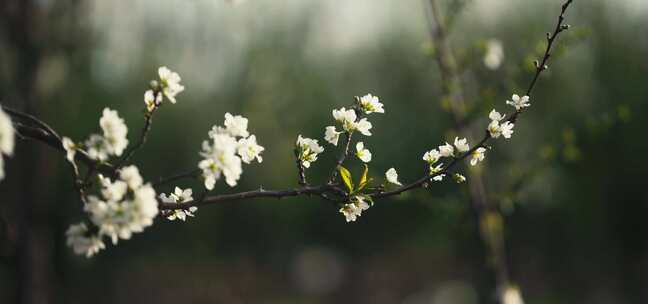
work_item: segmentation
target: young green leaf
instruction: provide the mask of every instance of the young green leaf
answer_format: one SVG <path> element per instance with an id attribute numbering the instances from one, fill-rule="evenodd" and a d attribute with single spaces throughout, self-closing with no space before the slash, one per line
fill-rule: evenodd
<path id="1" fill-rule="evenodd" d="M 342 178 L 343 181 L 349 190 L 350 193 L 354 191 L 354 187 L 351 174 L 347 169 L 342 166 L 339 166 L 338 169 Z"/>
<path id="2" fill-rule="evenodd" d="M 363 189 L 368 183 L 369 180 L 367 179 L 368 171 L 368 167 L 365 163 L 364 168 L 364 170 L 361 178 L 359 182 L 358 188 L 357 190 L 359 191 Z"/>

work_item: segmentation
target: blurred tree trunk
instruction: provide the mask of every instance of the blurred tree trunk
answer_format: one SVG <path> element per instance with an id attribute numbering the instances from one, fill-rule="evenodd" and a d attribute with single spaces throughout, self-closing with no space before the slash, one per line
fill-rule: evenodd
<path id="1" fill-rule="evenodd" d="M 42 184 L 45 179 L 43 175 L 48 175 L 45 155 L 39 145 L 24 145 L 18 144 L 9 174 L 14 175 L 17 186 L 15 200 L 12 204 L 15 208 L 16 219 L 15 223 L 16 247 L 14 260 L 16 293 L 16 303 L 52 303 L 54 299 L 53 276 L 53 234 L 51 229 L 48 200 L 43 198 Z M 0 0 L 5 41 L 13 54 L 12 76 L 2 101 L 31 114 L 38 115 L 40 107 L 37 96 L 37 84 L 38 70 L 43 56 L 41 45 L 44 36 L 39 34 L 38 24 L 40 12 L 36 2 L 32 0 Z"/>

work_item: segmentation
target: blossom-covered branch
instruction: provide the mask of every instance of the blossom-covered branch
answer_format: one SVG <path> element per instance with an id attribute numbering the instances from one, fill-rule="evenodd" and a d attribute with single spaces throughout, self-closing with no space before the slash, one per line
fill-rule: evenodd
<path id="1" fill-rule="evenodd" d="M 399 180 L 397 170 L 392 168 L 385 171 L 383 182 L 376 182 L 369 173 L 369 165 L 374 156 L 359 136 L 373 136 L 369 115 L 385 113 L 385 107 L 378 97 L 370 94 L 355 98 L 354 104 L 331 111 L 334 124 L 324 128 L 324 142 L 337 147 L 342 135 L 341 151 L 331 169 L 330 177 L 318 185 L 307 182 L 305 171 L 311 167 L 325 149 L 318 140 L 299 135 L 295 144 L 295 154 L 298 172 L 298 187 L 284 190 L 268 190 L 261 188 L 255 190 L 228 194 L 208 195 L 222 178 L 229 187 L 236 187 L 243 172 L 243 164 L 262 163 L 262 153 L 265 149 L 248 129 L 248 119 L 240 115 L 225 113 L 223 125 L 213 125 L 201 147 L 196 168 L 150 183 L 145 182 L 136 166 L 127 164 L 133 154 L 144 145 L 151 128 L 153 114 L 166 102 L 175 104 L 177 95 L 184 90 L 180 76 L 165 67 L 158 68 L 158 79 L 151 82 L 150 89 L 144 93 L 145 122 L 137 141 L 129 149 L 128 130 L 125 122 L 114 109 L 105 108 L 99 121 L 100 132 L 89 135 L 87 139 L 79 141 L 60 136 L 47 124 L 27 114 L 7 109 L 0 112 L 0 151 L 6 155 L 12 155 L 14 131 L 21 137 L 37 140 L 65 153 L 66 159 L 74 168 L 75 180 L 84 182 L 78 183 L 87 219 L 70 227 L 67 233 L 68 243 L 76 253 L 91 256 L 105 248 L 104 238 L 110 239 L 114 245 L 151 225 L 159 213 L 170 220 L 184 220 L 195 215 L 199 206 L 256 198 L 281 198 L 295 196 L 316 196 L 334 203 L 347 221 L 354 221 L 373 205 L 375 200 L 386 198 L 442 181 L 449 175 L 459 184 L 467 179 L 458 172 L 458 165 L 468 158 L 473 166 L 484 160 L 488 142 L 501 137 L 507 139 L 513 135 L 515 118 L 530 105 L 529 95 L 548 61 L 553 44 L 559 33 L 568 28 L 562 25 L 564 12 L 572 1 L 568 1 L 563 7 L 556 31 L 548 37 L 548 48 L 525 97 L 513 95 L 512 100 L 505 103 L 516 108 L 511 114 L 503 115 L 494 110 L 488 115 L 490 119 L 483 138 L 471 147 L 466 138 L 455 138 L 452 144 L 442 141 L 441 145 L 424 153 L 422 157 L 427 171 L 421 178 L 403 185 Z M 199 178 L 205 188 L 197 199 L 193 198 L 193 190 L 176 187 L 172 193 L 157 193 L 156 187 L 180 181 L 185 178 Z M 344 166 L 352 156 L 364 166 L 362 172 L 354 174 Z M 81 179 L 77 165 L 87 166 L 85 178 Z"/>

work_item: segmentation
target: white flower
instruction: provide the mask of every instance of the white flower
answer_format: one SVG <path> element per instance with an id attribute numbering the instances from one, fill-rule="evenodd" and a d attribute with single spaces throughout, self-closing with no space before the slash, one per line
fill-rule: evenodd
<path id="1" fill-rule="evenodd" d="M 509 122 L 510 121 L 506 121 L 500 125 L 500 128 L 502 136 L 507 139 L 511 138 L 511 137 L 514 132 L 513 127 L 514 129 L 514 124 Z"/>
<path id="2" fill-rule="evenodd" d="M 529 96 L 525 96 L 527 95 L 521 97 L 516 94 L 515 93 L 512 97 L 512 101 L 506 101 L 506 104 L 510 105 L 515 107 L 517 111 L 521 110 L 521 109 L 526 107 L 530 107 L 529 98 Z"/>
<path id="3" fill-rule="evenodd" d="M 504 57 L 504 53 L 503 48 L 501 41 L 496 39 L 492 39 L 487 42 L 486 47 L 486 51 L 485 55 L 483 59 L 484 65 L 491 70 L 495 70 L 499 68 L 502 62 Z"/>
<path id="4" fill-rule="evenodd" d="M 298 154 L 298 158 L 301 162 L 304 167 L 309 168 L 311 163 L 317 161 L 317 155 L 323 152 L 324 148 L 319 145 L 317 140 L 309 138 L 305 138 L 300 135 L 299 134 L 296 144 Z"/>
<path id="5" fill-rule="evenodd" d="M 260 154 L 265 150 L 265 148 L 257 144 L 255 135 L 252 135 L 247 138 L 243 138 L 239 139 L 238 144 L 237 152 L 241 158 L 244 163 L 248 164 L 255 159 L 256 159 L 260 164 L 263 160 Z"/>
<path id="6" fill-rule="evenodd" d="M 15 131 L 10 117 L 0 106 L 0 171 L 0 181 L 4 178 L 5 174 L 4 169 L 4 163 L 3 154 L 9 156 L 13 155 L 14 148 L 15 144 Z"/>
<path id="7" fill-rule="evenodd" d="M 161 83 L 163 89 L 163 93 L 171 103 L 175 104 L 176 102 L 175 96 L 179 93 L 184 91 L 185 87 L 180 84 L 181 78 L 178 73 L 174 72 L 167 68 L 168 67 L 163 66 L 158 69 L 158 72 Z"/>
<path id="8" fill-rule="evenodd" d="M 447 142 L 443 145 L 438 147 L 439 152 L 441 156 L 445 157 L 449 157 L 454 156 L 454 150 L 453 146 L 449 144 Z"/>
<path id="9" fill-rule="evenodd" d="M 500 121 L 505 118 L 504 117 L 504 116 L 495 110 L 493 109 L 489 114 L 489 118 L 494 121 Z"/>
<path id="10" fill-rule="evenodd" d="M 466 180 L 465 176 L 462 175 L 458 173 L 455 173 L 453 176 L 454 180 L 458 183 L 462 183 L 466 181 Z"/>
<path id="11" fill-rule="evenodd" d="M 101 192 L 105 200 L 109 202 L 118 202 L 122 200 L 125 196 L 128 190 L 128 185 L 126 182 L 119 180 L 112 182 L 106 178 L 104 183 Z"/>
<path id="12" fill-rule="evenodd" d="M 334 119 L 342 124 L 343 129 L 348 132 L 350 132 L 356 129 L 356 125 L 355 122 L 357 117 L 355 111 L 352 109 L 347 110 L 344 107 L 338 110 L 334 109 L 332 112 Z"/>
<path id="13" fill-rule="evenodd" d="M 361 107 L 366 114 L 377 113 L 384 113 L 383 104 L 379 102 L 379 98 L 376 96 L 372 96 L 373 95 L 369 94 L 366 95 L 359 98 L 359 102 Z"/>
<path id="14" fill-rule="evenodd" d="M 159 199 L 164 203 L 175 203 L 179 204 L 186 203 L 193 201 L 192 193 L 192 189 L 187 189 L 183 190 L 177 186 L 172 194 L 171 192 L 167 197 L 165 194 L 160 194 Z M 193 217 L 195 212 L 197 211 L 197 206 L 192 206 L 187 209 L 177 209 L 172 211 L 167 215 L 167 219 L 172 220 L 179 219 L 185 221 L 187 216 Z"/>
<path id="15" fill-rule="evenodd" d="M 356 156 L 361 160 L 366 163 L 370 162 L 372 158 L 372 156 L 371 152 L 367 149 L 365 149 L 364 144 L 363 142 L 358 142 L 356 145 Z"/>
<path id="16" fill-rule="evenodd" d="M 435 167 L 431 165 L 430 164 L 429 170 L 430 168 L 430 175 L 434 175 L 432 178 L 432 180 L 437 181 L 442 181 L 445 176 L 445 174 L 437 174 L 443 171 L 443 162 Z"/>
<path id="17" fill-rule="evenodd" d="M 388 182 L 401 186 L 403 185 L 398 181 L 398 175 L 397 171 L 393 168 L 390 168 L 390 169 L 386 171 L 385 175 Z"/>
<path id="18" fill-rule="evenodd" d="M 137 167 L 133 165 L 122 168 L 119 173 L 120 177 L 120 179 L 124 181 L 130 189 L 134 190 L 138 188 L 143 184 L 143 180 L 141 176 Z"/>
<path id="19" fill-rule="evenodd" d="M 432 149 L 424 154 L 423 156 L 423 160 L 429 163 L 430 165 L 436 163 L 442 156 L 438 150 L 436 149 Z"/>
<path id="20" fill-rule="evenodd" d="M 104 147 L 104 138 L 100 135 L 96 134 L 92 134 L 85 142 L 84 144 L 87 149 L 88 156 L 93 160 L 104 161 L 108 159 L 108 153 Z"/>
<path id="21" fill-rule="evenodd" d="M 15 131 L 10 117 L 0 106 L 0 152 L 5 155 L 12 156 L 13 154 L 15 143 Z"/>
<path id="22" fill-rule="evenodd" d="M 361 216 L 363 210 L 367 210 L 370 206 L 363 197 L 359 196 L 355 196 L 351 198 L 351 202 L 344 205 L 338 211 L 344 215 L 347 222 L 355 221 L 359 217 Z"/>
<path id="23" fill-rule="evenodd" d="M 499 137 L 502 133 L 499 121 L 495 120 L 492 120 L 490 124 L 488 125 L 487 129 L 491 137 L 495 138 L 499 138 Z"/>
<path id="24" fill-rule="evenodd" d="M 74 163 L 75 156 L 77 148 L 75 144 L 71 139 L 67 137 L 63 137 L 62 140 L 62 145 L 64 149 L 66 152 L 66 158 L 69 162 Z"/>
<path id="25" fill-rule="evenodd" d="M 155 94 L 153 90 L 147 90 L 144 95 L 144 101 L 147 111 L 149 112 L 153 111 L 154 108 L 161 103 L 163 98 L 162 94 Z"/>
<path id="26" fill-rule="evenodd" d="M 90 233 L 85 223 L 80 223 L 75 225 L 71 225 L 66 232 L 67 241 L 66 242 L 68 246 L 72 247 L 75 254 L 81 255 L 85 255 L 86 257 L 90 257 L 99 252 L 100 250 L 105 249 L 105 245 L 99 235 L 95 235 Z"/>
<path id="27" fill-rule="evenodd" d="M 370 136 L 372 135 L 370 131 L 368 131 L 372 128 L 372 124 L 365 118 L 363 118 L 355 124 L 355 129 L 365 136 Z"/>
<path id="28" fill-rule="evenodd" d="M 354 204 L 352 203 L 348 203 L 350 204 L 346 204 L 339 209 L 340 210 L 338 211 L 344 215 L 347 222 L 355 221 L 356 220 L 358 216 L 360 216 L 362 211 Z"/>
<path id="29" fill-rule="evenodd" d="M 455 137 L 454 144 L 454 145 L 459 153 L 460 151 L 461 153 L 466 152 L 470 149 L 466 138 L 460 139 L 457 137 Z"/>
<path id="30" fill-rule="evenodd" d="M 475 151 L 472 152 L 470 163 L 473 167 L 474 166 L 479 162 L 483 161 L 485 157 L 485 153 L 486 149 L 482 147 L 478 147 Z"/>
<path id="31" fill-rule="evenodd" d="M 228 134 L 220 133 L 213 136 L 211 143 L 208 141 L 203 141 L 203 150 L 201 154 L 204 158 L 199 164 L 199 168 L 203 170 L 203 177 L 205 180 L 205 186 L 207 190 L 212 190 L 216 181 L 220 178 L 221 174 L 225 176 L 226 183 L 231 187 L 235 186 L 242 173 L 241 159 L 236 153 L 238 143 L 235 138 Z"/>
<path id="32" fill-rule="evenodd" d="M 129 239 L 133 233 L 141 232 L 147 227 L 153 224 L 153 220 L 158 213 L 158 204 L 156 198 L 155 190 L 148 184 L 142 184 L 142 180 L 137 168 L 133 166 L 128 166 L 119 171 L 119 179 L 113 182 L 108 178 L 99 175 L 102 197 L 101 199 L 95 196 L 88 196 L 88 203 L 84 206 L 84 210 L 88 213 L 91 220 L 99 229 L 99 234 L 109 236 L 115 245 L 119 239 Z"/>
<path id="33" fill-rule="evenodd" d="M 244 137 L 249 137 L 249 132 L 247 131 L 248 123 L 248 119 L 242 116 L 238 115 L 234 116 L 229 113 L 225 113 L 225 119 L 224 124 L 226 132 L 232 136 L 237 137 L 237 136 Z"/>
<path id="34" fill-rule="evenodd" d="M 501 296 L 502 298 L 501 300 L 502 304 L 524 304 L 524 302 L 521 294 L 518 288 L 511 286 L 506 287 L 506 288 Z"/>
<path id="35" fill-rule="evenodd" d="M 117 112 L 108 108 L 105 108 L 99 122 L 103 132 L 103 137 L 104 141 L 103 146 L 107 153 L 111 155 L 121 156 L 128 144 L 127 133 L 128 133 L 128 129 L 123 119 L 119 117 Z"/>
<path id="36" fill-rule="evenodd" d="M 336 126 L 327 126 L 325 130 L 325 135 L 324 139 L 328 142 L 336 146 L 337 146 L 339 139 L 341 133 L 342 135 L 342 132 L 338 132 L 335 127 Z"/>

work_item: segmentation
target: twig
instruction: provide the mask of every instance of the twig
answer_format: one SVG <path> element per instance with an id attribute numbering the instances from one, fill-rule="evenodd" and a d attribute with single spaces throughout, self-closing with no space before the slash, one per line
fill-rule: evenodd
<path id="1" fill-rule="evenodd" d="M 339 167 L 343 164 L 345 160 L 348 155 L 352 138 L 353 132 L 351 131 L 347 131 L 349 132 L 345 132 L 346 138 L 345 136 L 346 140 L 344 147 L 344 149 L 340 154 L 332 171 L 330 175 L 329 181 L 329 185 L 330 184 L 334 183 L 337 176 L 338 168 Z"/>
<path id="2" fill-rule="evenodd" d="M 198 169 L 193 169 L 193 170 L 177 174 L 172 176 L 161 178 L 156 182 L 152 184 L 154 185 L 152 186 L 156 187 L 164 185 L 174 181 L 186 178 L 194 178 L 198 176 L 202 170 Z"/>

